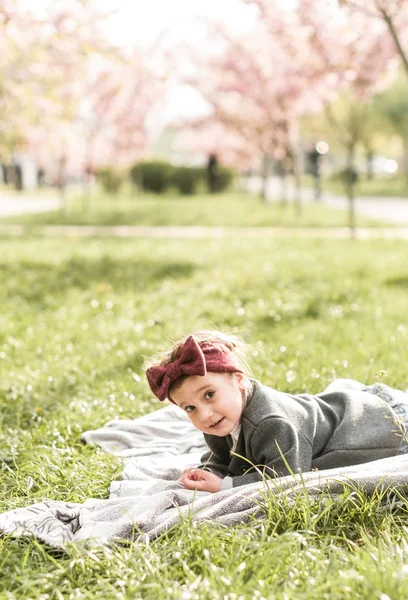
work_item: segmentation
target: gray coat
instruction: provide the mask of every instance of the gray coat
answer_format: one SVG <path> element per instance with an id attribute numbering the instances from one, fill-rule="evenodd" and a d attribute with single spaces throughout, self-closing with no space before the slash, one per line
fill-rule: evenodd
<path id="1" fill-rule="evenodd" d="M 382 386 L 391 393 L 377 396 L 379 386 L 367 387 L 351 380 L 337 380 L 322 393 L 317 395 L 304 394 L 294 395 L 280 392 L 264 385 L 256 380 L 252 380 L 253 389 L 241 416 L 241 430 L 234 454 L 230 454 L 232 436 L 221 437 L 203 434 L 210 449 L 202 458 L 200 467 L 215 473 L 225 479 L 221 489 L 262 481 L 262 473 L 270 477 L 287 475 L 291 472 L 305 472 L 315 469 L 325 469 L 367 462 L 396 455 L 399 451 L 404 431 L 397 422 L 395 412 L 389 407 L 393 400 L 392 389 Z M 408 404 L 408 395 L 396 390 L 404 399 Z"/>

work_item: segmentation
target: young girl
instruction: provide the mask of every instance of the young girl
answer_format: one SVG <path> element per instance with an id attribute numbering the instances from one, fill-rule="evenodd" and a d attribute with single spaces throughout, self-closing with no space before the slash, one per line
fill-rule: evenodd
<path id="1" fill-rule="evenodd" d="M 277 391 L 248 376 L 241 344 L 236 338 L 214 331 L 201 331 L 180 340 L 170 351 L 152 359 L 146 372 L 151 391 L 163 402 L 166 398 L 184 410 L 195 427 L 203 432 L 209 451 L 202 458 L 200 467 L 185 470 L 179 482 L 186 488 L 212 492 L 261 481 L 264 476 L 275 477 L 318 469 L 327 469 L 366 462 L 408 452 L 408 445 L 405 441 L 405 425 L 408 421 L 408 395 L 383 384 L 376 384 L 368 387 L 351 380 L 336 380 L 324 392 L 317 395 L 305 394 L 294 395 Z"/>

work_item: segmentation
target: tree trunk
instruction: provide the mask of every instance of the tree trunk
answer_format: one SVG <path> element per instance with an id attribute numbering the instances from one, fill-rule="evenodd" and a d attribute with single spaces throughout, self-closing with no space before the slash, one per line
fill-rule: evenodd
<path id="1" fill-rule="evenodd" d="M 389 13 L 384 6 L 377 6 L 381 16 L 385 22 L 388 28 L 398 53 L 401 59 L 402 64 L 407 76 L 408 74 L 408 55 L 405 51 L 403 47 L 395 26 L 393 18 L 390 11 Z"/>
<path id="2" fill-rule="evenodd" d="M 408 112 L 406 112 L 404 117 L 404 121 L 403 142 L 403 171 L 407 186 L 408 184 Z"/>
<path id="3" fill-rule="evenodd" d="M 83 176 L 82 195 L 81 193 L 82 203 L 82 210 L 83 214 L 91 212 L 92 204 L 92 179 L 93 175 L 92 168 L 89 163 L 84 170 Z"/>
<path id="4" fill-rule="evenodd" d="M 346 178 L 346 191 L 348 202 L 350 238 L 355 239 L 356 235 L 356 222 L 355 199 L 355 184 L 357 180 L 357 172 L 354 163 L 355 145 L 353 142 L 347 149 Z"/>
<path id="5" fill-rule="evenodd" d="M 286 166 L 283 160 L 279 166 L 279 175 L 281 187 L 280 198 L 281 207 L 286 208 L 288 205 L 288 194 L 287 175 Z"/>
<path id="6" fill-rule="evenodd" d="M 263 203 L 267 203 L 270 201 L 268 192 L 268 188 L 270 169 L 270 161 L 268 155 L 265 154 L 263 157 L 262 169 L 262 173 L 261 198 Z"/>
<path id="7" fill-rule="evenodd" d="M 92 206 L 92 188 L 94 173 L 94 163 L 93 158 L 94 154 L 95 132 L 91 131 L 88 136 L 86 143 L 86 147 L 85 166 L 83 174 L 82 197 L 82 209 L 83 213 L 87 213 L 91 212 Z"/>
<path id="8" fill-rule="evenodd" d="M 250 188 L 251 184 L 251 177 L 252 173 L 250 169 L 248 169 L 244 171 L 239 179 L 240 186 L 239 187 L 239 191 L 243 193 L 247 193 Z M 139 181 L 135 187 L 139 193 L 141 189 L 140 182 L 141 181 Z"/>
<path id="9" fill-rule="evenodd" d="M 298 218 L 302 215 L 301 183 L 302 163 L 302 153 L 300 149 L 300 136 L 298 123 L 294 119 L 289 129 L 289 152 L 288 161 L 290 159 L 294 182 L 294 190 L 293 192 L 294 196 L 293 200 L 295 213 Z"/>
<path id="10" fill-rule="evenodd" d="M 299 218 L 303 212 L 302 200 L 301 195 L 301 157 L 298 148 L 295 148 L 293 152 L 293 173 L 295 186 L 294 187 L 294 203 L 295 213 Z"/>
<path id="11" fill-rule="evenodd" d="M 58 173 L 57 186 L 59 191 L 61 212 L 66 215 L 68 214 L 68 206 L 66 190 L 66 164 L 67 160 L 65 155 L 61 155 L 59 159 L 58 166 Z"/>
<path id="12" fill-rule="evenodd" d="M 374 176 L 374 166 L 373 164 L 374 154 L 372 150 L 367 150 L 366 155 L 366 164 L 367 176 L 367 180 L 373 180 Z"/>

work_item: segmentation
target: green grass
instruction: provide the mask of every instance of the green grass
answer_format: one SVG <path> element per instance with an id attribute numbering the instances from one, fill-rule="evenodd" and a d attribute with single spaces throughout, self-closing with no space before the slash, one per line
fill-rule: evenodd
<path id="1" fill-rule="evenodd" d="M 183 197 L 169 193 L 162 196 L 150 194 L 123 193 L 116 197 L 107 195 L 95 190 L 94 194 L 84 199 L 77 195 L 71 197 L 67 214 L 59 212 L 43 213 L 8 218 L 2 221 L 31 225 L 51 224 L 56 225 L 140 225 L 157 226 L 187 226 L 259 227 L 272 226 L 303 227 L 317 227 L 348 226 L 348 212 L 332 209 L 326 206 L 309 203 L 304 203 L 302 216 L 296 215 L 293 205 L 283 207 L 278 203 L 263 204 L 259 197 L 238 192 L 234 192 L 216 195 L 202 194 L 189 197 Z M 361 215 L 358 219 L 360 226 L 379 226 L 381 222 Z"/>
<path id="2" fill-rule="evenodd" d="M 384 369 L 386 383 L 403 389 L 407 388 L 407 289 L 406 242 L 381 240 L 375 242 L 303 239 L 274 239 L 262 234 L 255 239 L 155 240 L 2 239 L 0 248 L 0 512 L 46 499 L 82 502 L 88 497 L 107 498 L 110 480 L 119 477 L 122 467 L 118 459 L 78 442 L 82 431 L 100 426 L 112 418 L 134 418 L 162 405 L 152 399 L 142 373 L 143 358 L 167 346 L 168 339 L 201 327 L 217 326 L 241 334 L 253 347 L 251 361 L 255 377 L 286 392 L 319 392 L 336 377 L 351 377 L 369 383 Z M 187 520 L 151 543 L 88 549 L 72 546 L 64 554 L 27 538 L 0 537 L 0 598 L 49 600 L 94 598 L 197 599 L 279 598 L 283 600 L 350 599 L 406 600 L 408 593 L 408 502 L 403 498 L 390 497 L 387 511 L 380 493 L 372 499 L 351 491 L 335 502 L 328 496 L 313 505 L 301 496 L 294 505 L 282 499 L 262 498 L 266 518 L 236 528 L 208 525 L 194 526 Z"/>
<path id="3" fill-rule="evenodd" d="M 355 187 L 356 196 L 365 198 L 365 196 L 382 198 L 386 197 L 408 199 L 408 184 L 406 180 L 400 176 L 384 177 L 376 176 L 369 180 L 361 176 Z M 322 180 L 322 186 L 323 190 L 330 191 L 343 196 L 346 194 L 345 186 L 342 182 L 325 177 Z M 313 187 L 313 180 L 311 176 L 303 176 L 304 186 Z"/>

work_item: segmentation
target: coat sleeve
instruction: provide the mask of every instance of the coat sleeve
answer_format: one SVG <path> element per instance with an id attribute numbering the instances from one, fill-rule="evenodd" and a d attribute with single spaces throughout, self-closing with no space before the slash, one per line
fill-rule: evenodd
<path id="1" fill-rule="evenodd" d="M 254 459 L 253 467 L 248 462 L 248 473 L 231 478 L 233 487 L 254 483 L 266 479 L 290 475 L 291 472 L 296 473 L 310 471 L 312 466 L 312 443 L 289 421 L 280 417 L 268 417 L 259 424 L 252 434 L 250 441 L 251 452 Z"/>
<path id="2" fill-rule="evenodd" d="M 208 450 L 201 458 L 201 464 L 197 467 L 200 469 L 206 470 L 222 478 L 226 477 L 228 474 L 228 464 L 227 464 L 211 450 Z"/>

